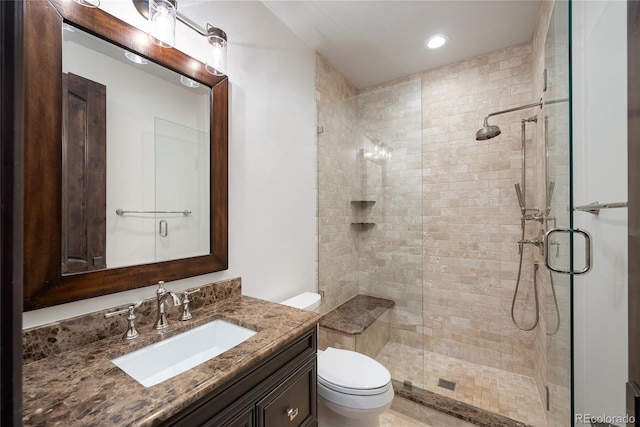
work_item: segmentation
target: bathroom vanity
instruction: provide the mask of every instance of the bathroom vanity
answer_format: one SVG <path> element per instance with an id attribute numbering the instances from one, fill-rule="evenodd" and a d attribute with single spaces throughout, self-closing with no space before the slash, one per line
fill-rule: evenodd
<path id="1" fill-rule="evenodd" d="M 316 336 L 315 328 L 301 335 L 283 349 L 261 363 L 257 364 L 231 381 L 228 386 L 220 387 L 164 422 L 162 426 L 183 426 L 188 427 L 200 425 L 214 426 L 243 427 L 258 426 L 262 427 L 307 426 L 316 425 L 317 412 L 316 403 Z"/>
<path id="2" fill-rule="evenodd" d="M 23 367 L 23 425 L 28 426 L 54 425 L 99 426 L 234 426 L 314 426 L 317 422 L 316 391 L 316 372 L 317 324 L 321 318 L 319 314 L 240 295 L 239 279 L 228 284 L 225 297 L 206 305 L 195 304 L 192 321 L 178 321 L 178 307 L 172 308 L 169 314 L 169 326 L 161 332 L 152 329 L 154 299 L 145 301 L 138 316 L 140 336 L 130 341 L 120 338 L 126 327 L 125 319 L 107 319 L 114 322 L 108 329 L 114 335 L 73 348 L 52 350 L 55 346 L 74 334 L 101 336 L 105 331 L 88 330 L 90 324 L 105 323 L 104 312 L 96 313 L 92 319 L 86 316 L 25 332 L 26 361 Z M 144 387 L 114 364 L 112 359 L 207 323 L 220 319 L 258 332 L 240 344 L 204 363 L 151 387 Z"/>
<path id="3" fill-rule="evenodd" d="M 88 8 L 66 0 L 35 0 L 24 3 L 24 80 L 32 83 L 26 86 L 24 180 L 24 311 L 28 311 L 170 281 L 228 269 L 228 78 L 208 73 L 204 64 L 175 49 L 167 49 L 147 42 L 147 34 L 97 8 Z M 113 313 L 127 311 L 126 305 L 23 331 L 23 425 L 28 426 L 197 426 L 316 426 L 316 331 L 321 315 L 240 295 L 240 279 L 206 286 L 215 290 L 206 295 L 204 290 L 194 297 L 193 319 L 179 321 L 178 308 L 169 309 L 168 326 L 160 331 L 152 329 L 156 305 L 152 294 L 136 311 L 137 338 L 122 340 L 127 322 Z M 109 192 L 95 201 L 93 195 L 115 187 L 114 197 L 131 189 L 133 178 L 113 185 L 107 179 L 125 176 L 124 162 L 113 162 L 120 169 L 96 180 L 95 189 L 73 186 L 86 181 L 89 172 L 70 173 L 68 146 L 68 110 L 76 84 L 69 85 L 69 74 L 78 74 L 73 58 L 84 64 L 106 49 L 114 53 L 101 61 L 124 57 L 128 68 L 132 57 L 162 66 L 171 77 L 145 93 L 139 90 L 156 75 L 139 77 L 133 91 L 108 79 L 124 66 L 119 62 L 111 64 L 118 68 L 92 67 L 108 76 L 84 75 L 82 79 L 106 86 L 106 101 L 101 93 L 88 105 L 101 107 L 95 116 L 104 119 L 104 105 L 119 105 L 108 98 L 122 89 L 128 100 L 173 107 L 177 87 L 186 104 L 206 107 L 195 114 L 184 114 L 185 108 L 150 112 L 144 107 L 134 107 L 134 114 L 122 114 L 142 127 L 123 137 L 111 138 L 118 131 L 133 129 L 131 122 L 109 122 L 116 114 L 106 116 L 108 131 L 106 141 L 103 128 L 94 131 L 101 139 L 77 137 L 78 152 L 85 150 L 84 141 L 113 150 L 113 140 L 126 141 L 125 155 L 130 157 L 133 140 L 141 147 L 157 141 L 154 150 L 177 128 L 186 129 L 201 143 L 197 152 L 207 172 L 179 188 L 202 188 L 192 206 L 159 208 L 140 198 L 125 206 L 109 202 Z M 146 388 L 111 361 L 219 319 L 250 330 L 256 334 L 212 359 Z M 198 251 L 158 256 L 133 258 L 124 250 L 125 263 L 113 262 L 117 247 L 102 242 L 109 220 L 137 238 L 142 233 L 166 238 L 170 217 L 154 215 L 175 215 L 198 226 Z M 178 356 L 165 364 L 174 365 L 198 352 L 187 345 L 171 353 Z M 94 164 L 83 156 L 76 156 L 80 171 L 93 171 Z M 153 165 L 160 171 L 183 170 L 174 163 Z M 196 87 L 193 83 L 184 88 L 184 81 L 201 84 L 202 95 L 184 95 Z M 161 122 L 172 128 L 162 134 L 151 133 Z M 83 130 L 92 119 L 85 116 L 76 128 Z M 82 42 L 76 37 L 81 31 L 94 38 Z M 136 176 L 143 163 L 136 163 L 132 170 Z M 151 114 L 143 121 L 142 110 Z M 144 219 L 144 228 L 134 227 Z M 98 249 L 85 250 L 95 243 Z M 101 48 L 91 51 L 96 42 Z M 74 57 L 73 50 L 84 52 Z M 154 245 L 145 249 L 157 252 Z"/>

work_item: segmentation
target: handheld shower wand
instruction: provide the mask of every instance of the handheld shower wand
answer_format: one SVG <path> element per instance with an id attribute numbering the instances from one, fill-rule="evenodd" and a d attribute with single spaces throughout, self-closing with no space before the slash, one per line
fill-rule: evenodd
<path id="1" fill-rule="evenodd" d="M 519 183 L 515 183 L 517 184 L 514 184 L 515 189 L 521 211 L 524 213 L 526 209 L 525 204 L 525 203 L 521 189 L 521 187 Z"/>
<path id="2" fill-rule="evenodd" d="M 551 181 L 550 180 L 549 185 L 547 192 L 546 209 L 546 215 L 548 216 L 550 212 L 551 208 L 551 206 L 552 196 L 554 191 L 555 185 L 555 181 Z"/>

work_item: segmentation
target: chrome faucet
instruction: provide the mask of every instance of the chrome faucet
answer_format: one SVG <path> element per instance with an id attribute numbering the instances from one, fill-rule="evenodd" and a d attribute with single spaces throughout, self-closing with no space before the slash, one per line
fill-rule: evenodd
<path id="1" fill-rule="evenodd" d="M 175 293 L 167 291 L 164 287 L 164 282 L 159 280 L 158 285 L 158 289 L 156 290 L 157 304 L 157 316 L 156 321 L 154 325 L 154 329 L 160 330 L 165 328 L 168 326 L 168 322 L 166 314 L 165 301 L 167 297 L 171 296 L 173 300 L 175 306 L 179 305 L 180 301 L 178 297 Z"/>
<path id="2" fill-rule="evenodd" d="M 122 338 L 126 340 L 130 340 L 136 338 L 139 334 L 135 327 L 135 322 L 134 324 L 136 318 L 135 314 L 135 310 L 141 306 L 142 302 L 141 301 L 127 307 L 127 308 L 112 312 L 105 313 L 104 317 L 108 318 L 112 317 L 116 315 L 120 315 L 127 314 L 128 329 L 124 334 Z"/>

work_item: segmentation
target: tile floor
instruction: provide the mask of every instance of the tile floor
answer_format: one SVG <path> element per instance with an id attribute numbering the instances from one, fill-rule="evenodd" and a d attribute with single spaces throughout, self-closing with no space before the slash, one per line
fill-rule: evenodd
<path id="1" fill-rule="evenodd" d="M 388 342 L 375 359 L 390 370 L 393 378 L 400 381 L 410 380 L 413 385 L 510 418 L 537 427 L 546 427 L 546 422 L 544 410 L 534 380 L 529 377 L 511 373 L 498 369 L 484 366 L 417 349 L 397 343 Z M 456 383 L 455 392 L 445 389 L 437 385 L 439 377 Z M 421 426 L 425 424 L 405 424 L 409 426 Z M 400 421 L 398 426 L 405 426 Z"/>

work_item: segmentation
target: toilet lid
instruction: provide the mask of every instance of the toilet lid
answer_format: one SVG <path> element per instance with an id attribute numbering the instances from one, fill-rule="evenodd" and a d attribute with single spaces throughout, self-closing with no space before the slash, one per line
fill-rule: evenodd
<path id="1" fill-rule="evenodd" d="M 328 385 L 332 384 L 337 386 L 341 389 L 358 390 L 370 390 L 383 388 L 389 385 L 391 378 L 389 371 L 381 364 L 368 356 L 356 352 L 328 347 L 325 351 L 318 351 L 318 374 L 319 380 Z"/>

